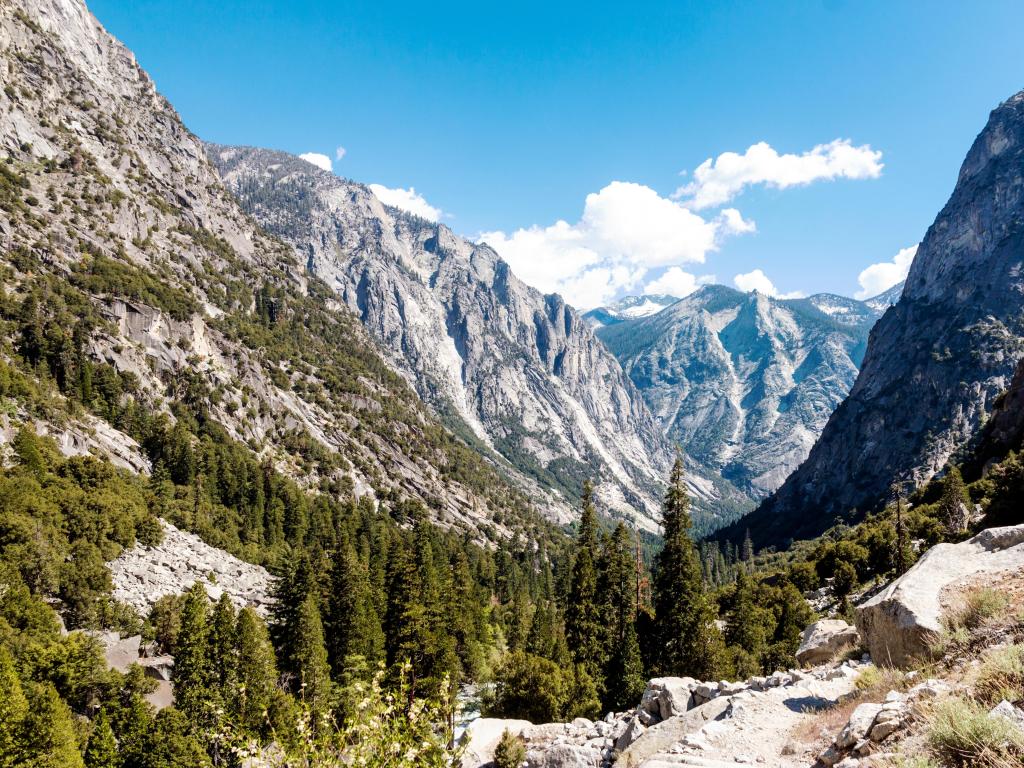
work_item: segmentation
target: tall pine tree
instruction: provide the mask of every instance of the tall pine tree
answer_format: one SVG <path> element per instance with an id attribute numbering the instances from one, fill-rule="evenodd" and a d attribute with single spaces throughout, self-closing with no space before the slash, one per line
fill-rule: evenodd
<path id="1" fill-rule="evenodd" d="M 568 648 L 575 662 L 582 665 L 591 678 L 596 679 L 601 675 L 604 658 L 603 647 L 603 630 L 597 593 L 598 576 L 595 558 L 597 551 L 597 527 L 596 512 L 592 497 L 592 487 L 589 481 L 584 485 L 582 511 L 575 549 L 568 600 L 565 613 L 565 631 Z"/>
<path id="2" fill-rule="evenodd" d="M 664 675 L 685 675 L 704 680 L 717 680 L 722 666 L 723 642 L 715 623 L 715 613 L 706 591 L 697 552 L 689 533 L 691 527 L 690 502 L 685 484 L 682 458 L 677 456 L 671 474 L 663 508 L 663 527 L 664 547 L 657 557 L 653 585 L 653 596 L 657 637 L 657 673 Z"/>

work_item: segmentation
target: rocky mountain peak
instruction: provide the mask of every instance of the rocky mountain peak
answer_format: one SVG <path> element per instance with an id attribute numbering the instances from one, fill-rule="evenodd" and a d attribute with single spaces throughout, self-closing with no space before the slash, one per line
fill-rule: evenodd
<path id="1" fill-rule="evenodd" d="M 818 534 L 840 517 L 852 517 L 879 506 L 893 480 L 915 486 L 941 470 L 969 442 L 992 409 L 996 397 L 1006 388 L 1024 351 L 1024 93 L 1019 93 L 995 109 L 968 153 L 953 193 L 923 238 L 898 302 L 873 327 L 860 374 L 847 399 L 838 407 L 805 462 L 763 506 L 743 522 L 764 543 L 782 543 L 791 538 Z M 723 534 L 739 541 L 744 532 L 736 528 Z"/>

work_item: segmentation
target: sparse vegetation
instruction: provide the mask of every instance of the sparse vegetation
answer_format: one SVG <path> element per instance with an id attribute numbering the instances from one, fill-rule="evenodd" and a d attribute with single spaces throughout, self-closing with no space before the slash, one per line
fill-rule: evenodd
<path id="1" fill-rule="evenodd" d="M 936 704 L 929 717 L 927 729 L 927 743 L 938 758 L 956 766 L 975 766 L 979 768 L 1009 768 L 1020 765 L 1024 757 L 1024 732 L 1014 724 L 1002 718 L 990 716 L 986 708 L 977 702 L 962 698 L 950 698 Z"/>

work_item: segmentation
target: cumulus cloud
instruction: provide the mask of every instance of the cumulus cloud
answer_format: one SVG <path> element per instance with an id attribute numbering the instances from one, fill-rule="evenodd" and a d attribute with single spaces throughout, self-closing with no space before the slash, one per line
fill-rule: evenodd
<path id="1" fill-rule="evenodd" d="M 859 274 L 858 279 L 861 288 L 854 296 L 858 299 L 866 299 L 877 295 L 892 287 L 906 278 L 918 248 L 918 244 L 901 249 L 890 261 L 870 265 Z"/>
<path id="2" fill-rule="evenodd" d="M 713 280 L 713 278 L 703 277 L 699 278 L 691 273 L 684 271 L 681 267 L 673 266 L 664 271 L 659 277 L 647 283 L 644 288 L 644 294 L 665 294 L 679 298 L 683 298 L 694 292 L 701 285 Z"/>
<path id="3" fill-rule="evenodd" d="M 869 145 L 853 146 L 849 139 L 837 139 L 829 143 L 819 145 L 801 154 L 780 154 L 764 141 L 751 146 L 742 154 L 731 152 L 722 153 L 715 159 L 709 158 L 694 171 L 691 182 L 678 188 L 673 195 L 673 199 L 682 199 L 687 207 L 696 210 L 722 205 L 733 199 L 749 186 L 761 184 L 778 189 L 804 185 L 820 180 L 878 178 L 884 166 L 881 161 L 882 153 L 871 149 Z"/>
<path id="4" fill-rule="evenodd" d="M 332 162 L 328 156 L 320 153 L 309 152 L 298 155 L 300 158 L 326 171 L 331 172 L 332 170 Z"/>
<path id="5" fill-rule="evenodd" d="M 802 298 L 804 294 L 798 291 L 786 293 L 780 293 L 774 284 L 760 268 L 748 272 L 735 275 L 733 281 L 738 289 L 745 292 L 755 291 L 774 298 L 787 299 Z"/>
<path id="6" fill-rule="evenodd" d="M 346 148 L 339 145 L 335 150 L 335 161 L 340 161 L 346 156 L 347 152 Z"/>
<path id="7" fill-rule="evenodd" d="M 560 293 L 573 305 L 585 309 L 604 303 L 624 291 L 639 290 L 650 270 L 690 263 L 704 263 L 707 253 L 717 250 L 723 238 L 754 231 L 754 223 L 743 219 L 738 211 L 728 209 L 712 219 L 705 218 L 642 184 L 616 181 L 587 196 L 580 221 L 572 224 L 561 220 L 545 227 L 536 226 L 520 229 L 508 234 L 502 231 L 483 232 L 478 239 L 494 247 L 521 279 L 543 291 Z"/>
<path id="8" fill-rule="evenodd" d="M 429 204 L 421 194 L 417 193 L 413 186 L 407 189 L 399 188 L 389 188 L 379 184 L 370 184 L 369 188 L 378 199 L 383 203 L 416 215 L 433 222 L 437 222 L 443 214 L 442 210 Z"/>

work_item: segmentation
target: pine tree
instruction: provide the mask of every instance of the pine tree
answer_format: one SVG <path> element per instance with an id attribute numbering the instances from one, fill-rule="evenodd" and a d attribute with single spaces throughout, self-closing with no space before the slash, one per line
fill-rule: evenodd
<path id="1" fill-rule="evenodd" d="M 92 731 L 89 737 L 84 755 L 85 768 L 119 768 L 121 762 L 115 737 L 105 710 L 101 710 L 92 721 Z"/>
<path id="2" fill-rule="evenodd" d="M 575 549 L 570 588 L 565 619 L 565 630 L 567 643 L 574 660 L 583 665 L 592 679 L 600 675 L 603 664 L 603 635 L 597 593 L 598 575 L 595 560 L 597 549 L 597 520 L 592 498 L 592 486 L 588 481 L 583 488 L 583 504 L 579 529 Z"/>
<path id="3" fill-rule="evenodd" d="M 759 602 L 754 583 L 744 570 L 740 569 L 737 573 L 737 579 L 733 594 L 732 604 L 726 618 L 725 640 L 732 651 L 735 676 L 742 678 L 761 672 L 760 658 L 765 649 L 775 619 L 770 611 Z"/>
<path id="4" fill-rule="evenodd" d="M 8 650 L 0 645 L 0 768 L 9 768 L 19 764 L 21 755 L 20 740 L 22 725 L 28 712 L 28 704 L 14 666 L 13 660 Z"/>
<path id="5" fill-rule="evenodd" d="M 197 582 L 185 595 L 181 611 L 181 624 L 174 650 L 175 663 L 174 680 L 175 706 L 189 717 L 206 719 L 210 714 L 211 687 L 213 680 L 209 643 L 208 600 L 206 592 L 201 583 Z"/>
<path id="6" fill-rule="evenodd" d="M 84 768 L 82 756 L 78 748 L 75 725 L 71 711 L 52 685 L 47 683 L 41 686 L 34 692 L 24 726 L 26 759 L 24 764 L 33 768 Z"/>
<path id="7" fill-rule="evenodd" d="M 958 536 L 966 530 L 970 520 L 970 514 L 969 499 L 961 472 L 956 466 L 950 466 L 942 483 L 942 495 L 938 505 L 941 518 L 944 522 L 950 536 Z"/>
<path id="8" fill-rule="evenodd" d="M 273 650 L 265 624 L 251 608 L 247 607 L 239 612 L 235 631 L 236 651 L 238 660 L 237 677 L 239 688 L 238 695 L 228 700 L 233 707 L 241 723 L 246 727 L 255 729 L 263 724 L 262 714 L 268 706 L 275 691 L 277 672 Z"/>
<path id="9" fill-rule="evenodd" d="M 209 629 L 209 646 L 210 660 L 213 676 L 225 700 L 233 695 L 238 662 L 235 632 L 236 619 L 234 606 L 226 593 L 221 596 L 214 609 Z"/>
<path id="10" fill-rule="evenodd" d="M 702 570 L 695 547 L 689 536 L 691 521 L 682 458 L 677 456 L 671 475 L 663 507 L 663 528 L 664 546 L 657 558 L 653 585 L 655 616 L 658 638 L 658 654 L 657 671 L 663 675 L 684 675 L 712 681 L 719 677 L 723 648 L 721 635 L 714 623 L 715 614 L 702 580 Z"/>
<path id="11" fill-rule="evenodd" d="M 625 624 L 623 635 L 613 648 L 606 670 L 606 688 L 604 708 L 611 711 L 619 711 L 633 707 L 643 694 L 647 681 L 644 670 L 635 623 L 632 619 Z"/>
<path id="12" fill-rule="evenodd" d="M 384 638 L 367 571 L 352 546 L 346 543 L 337 555 L 332 572 L 330 600 L 327 610 L 326 623 L 329 660 L 336 676 L 340 677 L 351 657 L 360 657 L 372 668 L 383 656 Z"/>
<path id="13" fill-rule="evenodd" d="M 324 633 L 319 609 L 315 595 L 309 594 L 300 606 L 297 633 L 297 646 L 295 652 L 296 671 L 298 676 L 298 683 L 304 699 L 315 713 L 322 714 L 331 706 L 332 690 L 329 665 L 324 640 Z"/>
<path id="14" fill-rule="evenodd" d="M 600 575 L 600 593 L 602 597 L 602 616 L 607 644 L 605 650 L 604 685 L 605 689 L 604 702 L 606 709 L 617 710 L 630 705 L 642 694 L 644 685 L 642 664 L 636 630 L 636 577 L 632 541 L 624 524 L 619 522 L 606 545 L 602 560 L 604 566 Z"/>
<path id="15" fill-rule="evenodd" d="M 747 529 L 745 533 L 742 549 L 742 562 L 750 564 L 754 560 L 754 548 L 749 529 Z"/>

